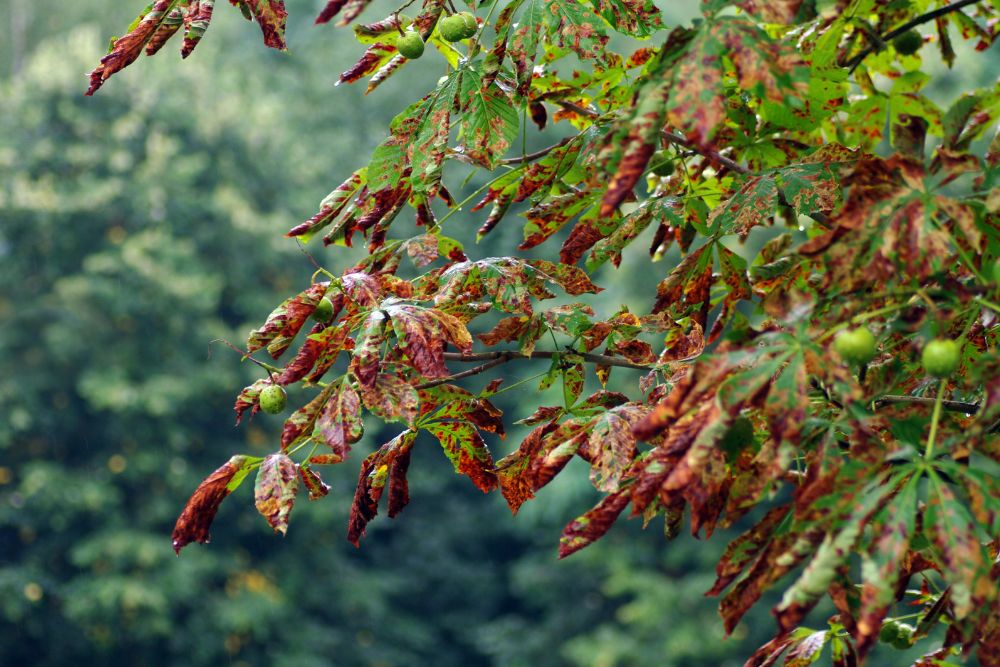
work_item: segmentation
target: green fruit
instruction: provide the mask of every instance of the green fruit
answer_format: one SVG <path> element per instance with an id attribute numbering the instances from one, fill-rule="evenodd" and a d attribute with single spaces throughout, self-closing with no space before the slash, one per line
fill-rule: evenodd
<path id="1" fill-rule="evenodd" d="M 416 59 L 422 56 L 425 48 L 424 42 L 420 34 L 412 30 L 406 32 L 397 42 L 397 47 L 400 54 L 408 59 Z"/>
<path id="2" fill-rule="evenodd" d="M 924 347 L 921 358 L 923 367 L 929 375 L 940 378 L 947 378 L 955 371 L 959 364 L 960 358 L 960 351 L 959 346 L 954 340 L 946 339 L 936 339 L 931 341 Z"/>
<path id="3" fill-rule="evenodd" d="M 896 37 L 893 41 L 893 46 L 898 53 L 905 56 L 915 54 L 923 45 L 923 39 L 920 33 L 915 30 L 910 30 Z"/>
<path id="4" fill-rule="evenodd" d="M 329 323 L 334 318 L 333 305 L 329 298 L 323 296 L 318 303 L 312 314 L 312 318 L 316 321 L 322 323 Z"/>
<path id="5" fill-rule="evenodd" d="M 879 641 L 890 645 L 897 641 L 900 635 L 901 624 L 899 622 L 892 620 L 883 622 L 879 634 Z"/>
<path id="6" fill-rule="evenodd" d="M 440 20 L 438 24 L 438 29 L 441 36 L 445 41 L 452 42 L 457 42 L 466 38 L 466 28 L 465 21 L 458 15 L 450 15 Z"/>
<path id="7" fill-rule="evenodd" d="M 282 412 L 286 406 L 287 396 L 283 387 L 276 385 L 269 385 L 260 391 L 259 400 L 260 408 L 265 412 L 271 414 L 276 414 Z"/>
<path id="8" fill-rule="evenodd" d="M 897 623 L 896 638 L 890 642 L 893 647 L 899 650 L 908 650 L 913 644 L 913 637 L 915 630 L 913 626 L 903 623 Z"/>
<path id="9" fill-rule="evenodd" d="M 876 340 L 872 333 L 864 326 L 856 329 L 843 331 L 836 336 L 834 343 L 834 350 L 847 362 L 860 365 L 868 363 L 875 356 L 876 348 Z"/>
<path id="10" fill-rule="evenodd" d="M 662 151 L 654 154 L 650 160 L 651 172 L 657 176 L 666 177 L 674 173 L 676 168 L 675 161 L 669 157 L 667 153 Z"/>
<path id="11" fill-rule="evenodd" d="M 464 38 L 470 38 L 474 36 L 478 30 L 478 24 L 476 18 L 471 12 L 466 11 L 455 15 L 462 20 L 465 31 Z"/>

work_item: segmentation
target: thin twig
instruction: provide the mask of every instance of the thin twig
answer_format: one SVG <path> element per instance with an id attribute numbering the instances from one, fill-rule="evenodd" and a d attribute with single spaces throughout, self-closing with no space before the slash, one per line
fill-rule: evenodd
<path id="1" fill-rule="evenodd" d="M 433 380 L 413 386 L 418 390 L 431 388 L 460 379 L 480 374 L 496 366 L 502 365 L 511 359 L 507 356 L 499 356 L 485 363 L 467 370 L 446 377 Z"/>
<path id="2" fill-rule="evenodd" d="M 939 17 L 962 8 L 983 1 L 981 0 L 959 0 L 959 1 L 936 9 L 923 14 L 880 36 L 881 41 L 885 43 L 921 24 L 929 22 Z M 865 58 L 878 50 L 879 44 L 870 44 L 849 62 L 849 72 L 853 73 Z"/>
<path id="3" fill-rule="evenodd" d="M 931 398 L 901 395 L 886 395 L 874 400 L 874 407 L 877 409 L 888 405 L 897 404 L 915 404 L 932 406 L 936 403 L 936 398 Z M 962 412 L 969 415 L 974 414 L 978 411 L 980 406 L 975 403 L 947 400 L 941 400 L 941 407 L 946 410 L 957 412 Z"/>
<path id="4" fill-rule="evenodd" d="M 258 360 L 249 353 L 244 351 L 240 348 L 227 340 L 222 338 L 218 338 L 209 342 L 209 349 L 211 349 L 211 344 L 218 342 L 220 342 L 237 352 L 244 358 L 249 360 L 264 369 L 270 374 L 281 373 L 282 369 Z"/>
<path id="5" fill-rule="evenodd" d="M 728 158 L 713 150 L 701 148 L 683 136 L 663 129 L 662 135 L 667 141 L 684 147 L 732 171 L 743 174 L 747 174 L 751 173 L 749 169 L 729 158 Z"/>
<path id="6" fill-rule="evenodd" d="M 555 150 L 564 146 L 574 140 L 576 136 L 567 137 L 550 146 L 528 154 L 500 160 L 498 164 L 507 165 L 512 165 L 532 162 L 545 156 Z"/>

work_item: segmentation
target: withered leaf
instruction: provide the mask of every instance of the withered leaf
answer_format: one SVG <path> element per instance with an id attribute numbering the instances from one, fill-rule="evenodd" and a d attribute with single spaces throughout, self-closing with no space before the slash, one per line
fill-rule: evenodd
<path id="1" fill-rule="evenodd" d="M 299 466 L 285 454 L 273 454 L 268 456 L 261 462 L 256 479 L 254 494 L 256 508 L 274 530 L 284 535 L 287 531 L 289 518 L 299 487 Z"/>

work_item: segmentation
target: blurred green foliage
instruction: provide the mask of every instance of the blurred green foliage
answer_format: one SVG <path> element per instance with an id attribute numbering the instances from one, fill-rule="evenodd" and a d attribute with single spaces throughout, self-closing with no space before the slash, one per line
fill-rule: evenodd
<path id="1" fill-rule="evenodd" d="M 703 544 L 684 536 L 671 543 L 631 522 L 576 557 L 556 563 L 555 548 L 560 528 L 595 500 L 583 470 L 564 475 L 512 520 L 499 497 L 483 497 L 431 446 L 417 447 L 411 475 L 413 502 L 398 521 L 374 522 L 360 551 L 342 539 L 360 455 L 394 434 L 370 432 L 351 461 L 325 474 L 334 489 L 324 501 L 299 504 L 289 537 L 280 540 L 250 508 L 247 488 L 226 503 L 214 525 L 213 544 L 174 556 L 168 536 L 175 516 L 198 481 L 235 452 L 261 455 L 273 450 L 282 420 L 264 415 L 234 430 L 230 408 L 236 392 L 259 373 L 213 339 L 239 340 L 276 302 L 307 280 L 313 265 L 282 233 L 302 218 L 383 137 L 388 118 L 413 94 L 395 80 L 363 103 L 360 89 L 332 89 L 332 81 L 356 53 L 350 41 L 307 25 L 316 2 L 290 2 L 292 55 L 267 53 L 234 12 L 222 12 L 205 41 L 184 67 L 170 67 L 171 51 L 121 75 L 93 100 L 80 95 L 106 35 L 128 22 L 137 9 L 132 2 L 38 0 L 30 4 L 18 74 L 0 85 L 0 603 L 0 664 L 460 666 L 733 666 L 771 634 L 773 625 L 762 604 L 725 643 L 712 600 L 702 597 L 725 539 Z M 607 295 L 613 308 L 640 279 L 642 268 L 615 273 Z M 17 40 L 7 40 L 0 63 L 10 72 Z M 250 74 L 256 61 L 268 61 L 268 79 Z M 437 74 L 426 69 L 427 83 L 408 75 L 407 86 L 431 85 Z M 517 445 L 517 433 L 497 446 L 502 455 Z M 500 407 L 516 407 L 514 391 Z"/>

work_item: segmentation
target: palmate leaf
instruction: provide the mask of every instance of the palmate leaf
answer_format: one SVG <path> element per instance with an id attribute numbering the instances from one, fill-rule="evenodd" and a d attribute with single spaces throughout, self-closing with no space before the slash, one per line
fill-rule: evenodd
<path id="1" fill-rule="evenodd" d="M 470 303 L 488 297 L 496 308 L 505 312 L 529 314 L 533 312 L 531 298 L 544 299 L 556 296 L 546 288 L 545 283 L 558 284 L 570 295 L 600 292 L 602 288 L 595 286 L 580 268 L 539 260 L 527 261 L 511 257 L 501 257 L 455 263 L 440 274 L 439 281 L 441 286 L 434 298 L 435 305 Z"/>
<path id="2" fill-rule="evenodd" d="M 708 222 L 711 231 L 725 234 L 736 233 L 744 240 L 753 228 L 766 223 L 773 217 L 779 202 L 784 201 L 791 205 L 798 215 L 810 215 L 816 213 L 829 213 L 840 204 L 840 173 L 843 167 L 855 161 L 859 157 L 841 146 L 828 145 L 801 159 L 798 163 L 779 168 L 748 178 L 736 194 L 711 212 Z"/>
<path id="3" fill-rule="evenodd" d="M 923 281 L 955 264 L 958 256 L 956 240 L 976 250 L 982 247 L 982 234 L 975 222 L 976 214 L 968 205 L 943 195 L 927 196 L 924 183 L 927 176 L 923 165 L 907 158 L 895 157 L 890 159 L 866 158 L 858 161 L 845 181 L 849 188 L 845 204 L 832 229 L 803 244 L 798 252 L 811 257 L 823 251 L 828 283 L 837 283 L 840 289 L 848 291 L 874 280 L 889 285 L 902 281 Z"/>
<path id="4" fill-rule="evenodd" d="M 760 28 L 746 18 L 725 16 L 706 20 L 698 29 L 685 49 L 684 55 L 670 71 L 669 96 L 666 106 L 667 119 L 670 124 L 683 131 L 690 140 L 699 145 L 709 145 L 718 129 L 724 126 L 726 115 L 726 99 L 723 88 L 726 75 L 723 57 L 729 58 L 734 65 L 740 89 L 761 99 L 780 104 L 786 103 L 787 99 L 798 99 L 808 74 L 801 56 L 789 46 L 774 41 Z"/>

